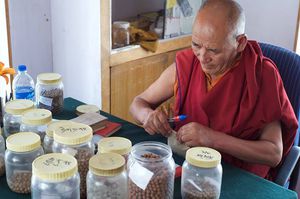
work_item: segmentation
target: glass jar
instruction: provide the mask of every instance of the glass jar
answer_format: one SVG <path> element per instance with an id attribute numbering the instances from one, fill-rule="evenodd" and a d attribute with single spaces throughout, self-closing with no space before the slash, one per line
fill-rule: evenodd
<path id="1" fill-rule="evenodd" d="M 5 151 L 5 141 L 2 135 L 2 131 L 0 126 L 0 177 L 4 175 L 5 171 L 5 163 L 4 159 Z"/>
<path id="2" fill-rule="evenodd" d="M 30 100 L 18 99 L 20 100 L 13 100 L 6 103 L 5 107 L 4 118 L 3 117 L 4 123 L 4 136 L 7 137 L 12 134 L 20 132 L 20 129 L 22 114 L 26 111 L 34 108 L 34 103 Z"/>
<path id="3" fill-rule="evenodd" d="M 125 199 L 127 198 L 127 175 L 125 169 L 125 159 L 121 155 L 114 153 L 104 153 L 98 154 L 93 156 L 89 161 L 89 171 L 87 175 L 86 181 L 87 185 L 87 199 L 102 198 Z"/>
<path id="4" fill-rule="evenodd" d="M 172 153 L 171 148 L 167 145 L 163 143 L 157 142 L 142 142 L 137 144 L 132 147 L 128 161 L 127 166 L 128 174 L 129 198 L 157 198 L 172 199 L 173 197 L 174 182 L 175 170 L 175 165 L 174 161 L 172 157 Z M 143 176 L 141 179 L 141 175 Z"/>
<path id="5" fill-rule="evenodd" d="M 188 150 L 186 154 L 186 159 L 182 167 L 181 190 L 181 194 L 183 199 L 194 198 L 201 198 L 218 199 L 220 195 L 222 177 L 221 154 L 217 151 L 213 149 L 205 147 L 195 147 Z"/>
<path id="6" fill-rule="evenodd" d="M 30 193 L 31 189 L 32 164 L 34 159 L 44 154 L 44 152 L 41 146 L 41 142 L 40 137 L 36 133 L 30 132 L 22 132 L 9 136 L 6 140 L 6 144 L 7 148 L 5 152 L 5 163 L 7 184 L 12 191 L 19 193 Z"/>
<path id="7" fill-rule="evenodd" d="M 53 148 L 53 152 L 64 153 L 70 154 L 76 158 L 78 163 L 78 168 L 81 180 L 80 187 L 81 198 L 86 198 L 86 177 L 88 170 L 88 166 L 89 160 L 94 154 L 94 145 L 92 142 L 92 129 L 89 125 L 73 122 L 72 123 L 68 123 L 58 129 L 54 131 L 53 137 L 54 139 Z"/>
<path id="8" fill-rule="evenodd" d="M 93 105 L 81 105 L 77 107 L 76 108 L 76 114 L 79 115 L 86 113 L 100 113 L 100 110 L 97 106 Z"/>
<path id="9" fill-rule="evenodd" d="M 80 199 L 80 178 L 78 172 L 77 162 L 75 158 L 71 155 L 59 153 L 53 153 L 49 154 L 43 155 L 35 159 L 32 165 L 31 193 L 31 197 L 34 199 L 48 198 L 73 199 Z"/>
<path id="10" fill-rule="evenodd" d="M 20 131 L 23 132 L 34 132 L 41 136 L 41 140 L 43 140 L 46 133 L 47 126 L 52 120 L 52 113 L 49 111 L 45 109 L 31 109 L 33 110 L 26 111 L 22 116 L 22 122 L 20 127 Z"/>
<path id="11" fill-rule="evenodd" d="M 127 162 L 129 154 L 131 150 L 132 145 L 131 141 L 125 138 L 121 137 L 105 137 L 107 138 L 102 138 L 98 143 L 98 153 L 116 153 L 121 155 L 125 158 L 126 162 Z"/>
<path id="12" fill-rule="evenodd" d="M 63 94 L 64 88 L 61 75 L 57 73 L 42 73 L 37 76 L 36 93 L 36 98 L 37 108 L 43 108 L 49 110 L 54 114 L 56 114 L 62 111 L 63 109 Z"/>
<path id="13" fill-rule="evenodd" d="M 52 150 L 54 140 L 53 137 L 53 132 L 57 129 L 64 126 L 67 123 L 72 123 L 72 121 L 66 120 L 60 120 L 58 121 L 53 121 L 49 123 L 46 130 L 46 134 L 43 141 L 43 146 L 45 154 L 54 152 L 53 151 L 53 148 Z"/>
<path id="14" fill-rule="evenodd" d="M 130 25 L 129 22 L 123 21 L 114 21 L 112 27 L 112 48 L 118 48 L 123 47 L 129 45 L 130 41 L 130 36 L 129 29 Z"/>

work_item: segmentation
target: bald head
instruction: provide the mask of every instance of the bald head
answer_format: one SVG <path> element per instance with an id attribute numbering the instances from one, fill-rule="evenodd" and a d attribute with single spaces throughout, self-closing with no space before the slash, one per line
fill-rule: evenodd
<path id="1" fill-rule="evenodd" d="M 196 25 L 199 20 L 204 20 L 208 23 L 210 23 L 213 27 L 214 25 L 217 30 L 223 29 L 228 34 L 232 33 L 230 34 L 234 37 L 245 33 L 245 16 L 244 12 L 242 8 L 236 1 L 232 0 L 204 0 L 203 3 L 200 8 L 197 16 L 195 20 L 195 24 L 193 25 Z"/>

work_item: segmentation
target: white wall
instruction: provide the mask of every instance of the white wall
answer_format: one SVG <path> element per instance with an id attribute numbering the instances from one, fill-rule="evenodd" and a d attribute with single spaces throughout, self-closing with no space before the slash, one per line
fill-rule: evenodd
<path id="1" fill-rule="evenodd" d="M 9 0 L 10 24 L 10 29 L 12 45 L 12 51 L 13 65 L 25 64 L 28 65 L 29 73 L 35 78 L 38 73 L 52 71 L 57 72 L 62 74 L 65 87 L 65 96 L 70 96 L 91 104 L 101 105 L 100 42 L 100 0 Z M 245 9 L 247 20 L 247 27 L 246 31 L 250 39 L 276 44 L 287 48 L 293 50 L 295 37 L 299 0 L 293 0 L 286 1 L 278 0 L 237 0 Z M 125 0 L 117 0 L 124 3 Z"/>
<path id="2" fill-rule="evenodd" d="M 12 49 L 12 64 L 16 69 L 18 65 L 23 64 L 27 65 L 28 73 L 33 77 L 36 83 L 36 77 L 38 73 L 45 72 L 52 72 L 52 64 L 51 29 L 50 2 L 50 0 L 9 0 L 10 28 L 11 39 Z"/>
<path id="3" fill-rule="evenodd" d="M 65 96 L 71 96 L 84 102 L 101 106 L 101 94 L 100 67 L 101 69 L 100 60 L 100 0 L 51 0 L 52 32 L 53 64 L 53 70 L 59 73 L 63 76 L 63 80 L 65 88 Z"/>
<path id="4" fill-rule="evenodd" d="M 246 32 L 249 38 L 264 42 L 275 44 L 289 49 L 294 51 L 295 36 L 296 32 L 298 12 L 299 4 L 299 0 L 241 0 L 237 0 L 245 10 L 246 18 Z"/>

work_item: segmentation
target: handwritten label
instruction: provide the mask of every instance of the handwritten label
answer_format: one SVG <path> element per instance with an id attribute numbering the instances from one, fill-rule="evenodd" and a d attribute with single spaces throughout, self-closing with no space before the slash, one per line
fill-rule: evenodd
<path id="1" fill-rule="evenodd" d="M 70 165 L 71 163 L 72 162 L 61 159 L 57 159 L 53 157 L 52 157 L 48 159 L 46 159 L 43 163 L 44 165 L 49 166 L 53 166 L 58 167 Z"/>
<path id="2" fill-rule="evenodd" d="M 144 167 L 137 162 L 136 162 L 131 165 L 129 173 L 129 178 L 139 187 L 144 190 L 145 190 L 152 177 L 154 173 Z"/>
<path id="3" fill-rule="evenodd" d="M 72 127 L 67 128 L 69 127 L 59 127 L 60 132 L 64 134 L 65 133 L 83 133 L 87 132 L 88 129 L 85 127 L 78 127 L 80 128 Z"/>
<path id="4" fill-rule="evenodd" d="M 201 150 L 201 153 L 197 154 L 198 157 L 202 159 L 211 160 L 214 158 L 211 153 L 210 153 L 207 151 Z"/>

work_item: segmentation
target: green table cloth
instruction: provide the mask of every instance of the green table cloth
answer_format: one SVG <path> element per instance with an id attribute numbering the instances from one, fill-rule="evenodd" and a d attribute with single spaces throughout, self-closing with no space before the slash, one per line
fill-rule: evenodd
<path id="1" fill-rule="evenodd" d="M 298 199 L 296 192 L 287 189 L 250 173 L 224 163 L 222 163 L 223 171 L 221 194 L 220 199 L 269 199 Z M 133 144 L 143 141 L 157 141 L 165 143 L 168 142 L 166 138 L 159 135 L 150 136 L 140 127 L 131 123 L 116 117 L 102 111 L 101 114 L 107 117 L 110 121 L 121 123 L 122 127 L 119 131 L 112 135 L 125 137 L 131 140 Z M 72 98 L 66 98 L 64 101 L 64 111 L 53 118 L 58 119 L 70 119 L 76 117 L 75 110 L 77 106 L 83 104 L 83 103 Z M 18 194 L 11 191 L 8 187 L 5 176 L 1 176 L 0 179 L 0 198 L 6 199 L 21 198 L 31 198 L 29 194 Z M 181 198 L 180 189 L 180 178 L 176 178 L 174 189 L 174 198 Z M 182 165 L 184 159 L 176 154 L 173 154 L 173 158 L 177 164 Z"/>

